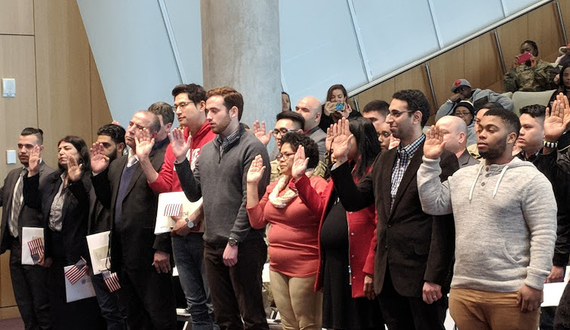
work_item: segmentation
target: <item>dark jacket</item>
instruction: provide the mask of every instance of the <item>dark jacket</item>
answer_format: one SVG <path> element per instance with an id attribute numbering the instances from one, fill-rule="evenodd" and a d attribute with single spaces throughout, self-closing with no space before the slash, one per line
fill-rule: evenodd
<path id="1" fill-rule="evenodd" d="M 0 206 L 3 206 L 0 227 L 0 254 L 5 252 L 9 247 L 7 237 L 9 234 L 8 224 L 10 216 L 15 185 L 23 168 L 19 167 L 10 171 L 6 177 L 2 188 L 0 188 Z M 18 224 L 18 228 L 20 243 L 21 241 L 22 231 L 22 227 L 45 227 L 45 221 L 39 209 L 30 208 L 24 204 L 19 215 Z M 42 162 L 40 165 L 39 176 L 39 184 L 42 185 L 46 182 L 46 177 L 55 170 Z"/>
<path id="2" fill-rule="evenodd" d="M 56 195 L 61 185 L 63 184 L 60 171 L 56 171 L 51 173 L 46 177 L 45 184 L 39 186 L 39 175 L 35 175 L 31 177 L 24 177 L 24 203 L 29 207 L 41 210 L 45 221 L 45 257 L 62 257 L 68 265 L 75 264 L 82 256 L 85 260 L 89 260 L 89 256 L 86 239 L 89 211 L 89 192 L 91 188 L 90 173 L 84 173 L 81 179 L 76 182 L 70 182 L 67 187 L 67 192 L 61 191 L 66 194 L 62 212 L 61 246 L 53 240 L 54 235 L 58 235 L 48 227 L 51 206 Z"/>
<path id="3" fill-rule="evenodd" d="M 390 210 L 391 198 L 390 194 L 392 169 L 397 155 L 397 148 L 382 152 L 373 165 L 372 171 L 356 186 L 353 181 L 348 164 L 343 164 L 330 173 L 341 200 L 347 211 L 357 211 L 372 204 L 376 205 L 378 220 L 377 229 L 377 240 L 374 271 L 374 287 L 376 293 L 381 293 L 388 265 L 394 288 L 401 296 L 422 298 L 422 289 L 425 281 L 442 285 L 445 291 L 451 268 L 454 250 L 454 225 L 452 215 L 440 216 L 433 216 L 423 213 L 417 189 L 417 171 L 422 162 L 423 142 L 412 158 L 403 176 L 397 192 L 392 210 Z M 442 173 L 440 177 L 443 181 L 459 168 L 458 161 L 454 154 L 445 151 L 441 160 Z"/>
<path id="4" fill-rule="evenodd" d="M 126 195 L 122 203 L 122 212 L 121 225 L 117 226 L 114 217 L 121 176 L 129 157 L 125 155 L 112 162 L 104 172 L 92 177 L 93 186 L 98 199 L 105 208 L 109 209 L 113 220 L 111 240 L 111 266 L 113 271 L 125 268 L 133 270 L 138 269 L 151 269 L 156 250 L 171 254 L 171 243 L 169 234 L 154 235 L 154 231 L 157 212 L 158 198 L 149 186 L 140 164 L 135 164 L 134 173 L 128 185 Z M 152 150 L 149 157 L 154 168 L 158 173 L 162 165 L 166 145 L 162 148 Z"/>

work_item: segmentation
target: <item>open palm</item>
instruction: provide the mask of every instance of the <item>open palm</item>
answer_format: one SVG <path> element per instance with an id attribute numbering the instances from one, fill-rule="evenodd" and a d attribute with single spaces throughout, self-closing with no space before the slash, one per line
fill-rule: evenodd
<path id="1" fill-rule="evenodd" d="M 443 135 L 437 127 L 432 125 L 426 134 L 426 139 L 424 145 L 424 157 L 431 159 L 436 159 L 440 157 L 443 152 L 446 143 L 443 139 Z"/>
<path id="2" fill-rule="evenodd" d="M 337 123 L 332 126 L 332 131 L 333 141 L 331 146 L 335 159 L 342 162 L 347 160 L 349 151 L 351 147 L 354 142 L 354 136 L 350 132 L 349 125 L 349 121 L 345 118 L 341 118 Z"/>
<path id="3" fill-rule="evenodd" d="M 186 156 L 187 153 L 190 148 L 191 140 L 190 136 L 187 141 L 185 141 L 184 134 L 183 130 L 178 129 L 174 129 L 171 133 L 171 147 L 174 154 L 178 162 L 182 161 Z"/>
<path id="4" fill-rule="evenodd" d="M 306 171 L 309 159 L 305 157 L 305 151 L 303 146 L 299 145 L 297 150 L 294 156 L 294 159 L 291 170 L 292 176 L 295 180 L 299 179 L 305 172 Z"/>
<path id="5" fill-rule="evenodd" d="M 261 155 L 257 155 L 252 162 L 248 170 L 247 177 L 246 176 L 247 183 L 256 184 L 260 181 L 262 177 L 265 170 L 265 166 L 263 165 L 263 161 Z"/>

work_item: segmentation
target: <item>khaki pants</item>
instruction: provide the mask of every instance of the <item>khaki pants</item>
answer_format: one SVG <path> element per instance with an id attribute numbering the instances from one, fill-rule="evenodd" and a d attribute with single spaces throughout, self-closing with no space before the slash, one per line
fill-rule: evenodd
<path id="1" fill-rule="evenodd" d="M 308 277 L 290 277 L 278 272 L 270 271 L 270 280 L 271 288 L 276 305 L 281 317 L 282 326 L 284 330 L 305 330 L 321 329 L 322 317 L 322 292 L 314 292 L 314 287 L 316 275 Z"/>
<path id="2" fill-rule="evenodd" d="M 489 329 L 496 330 L 534 330 L 538 329 L 539 319 L 539 310 L 527 313 L 521 313 L 520 307 L 517 303 L 517 292 L 490 292 L 467 289 L 451 289 L 450 293 L 449 304 L 450 314 L 460 330 L 485 330 Z"/>

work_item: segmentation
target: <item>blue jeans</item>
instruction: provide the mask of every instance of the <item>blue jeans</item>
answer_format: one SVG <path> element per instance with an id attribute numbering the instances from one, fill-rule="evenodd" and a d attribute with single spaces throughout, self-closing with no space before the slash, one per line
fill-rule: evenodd
<path id="1" fill-rule="evenodd" d="M 172 243 L 175 263 L 178 269 L 181 286 L 184 292 L 187 303 L 187 310 L 191 315 L 192 325 L 192 329 L 197 330 L 205 330 L 220 329 L 214 322 L 213 308 L 210 302 L 210 292 L 205 274 L 203 259 L 204 243 L 201 234 L 195 234 L 193 233 L 186 236 L 178 236 L 172 237 Z"/>

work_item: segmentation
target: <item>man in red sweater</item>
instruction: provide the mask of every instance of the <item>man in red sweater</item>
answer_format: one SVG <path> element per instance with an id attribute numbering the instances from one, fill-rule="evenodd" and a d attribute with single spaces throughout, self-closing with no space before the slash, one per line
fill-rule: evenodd
<path id="1" fill-rule="evenodd" d="M 183 219 L 177 221 L 173 230 L 172 242 L 175 262 L 177 266 L 181 283 L 187 302 L 187 312 L 192 315 L 192 328 L 200 330 L 204 329 L 218 329 L 213 320 L 213 309 L 209 301 L 209 290 L 204 271 L 203 260 L 203 245 L 202 232 L 197 231 L 203 219 L 203 212 L 201 206 L 195 213 Z M 203 145 L 212 140 L 216 135 L 212 132 L 206 119 L 206 110 L 205 106 L 206 92 L 203 87 L 195 84 L 180 84 L 173 89 L 174 103 L 173 111 L 175 112 L 186 139 L 191 139 L 190 149 L 187 156 L 193 170 Z M 175 172 L 174 165 L 175 157 L 169 144 L 166 149 L 163 166 L 158 174 L 154 169 L 148 157 L 154 141 L 138 141 L 137 148 L 137 154 L 150 187 L 157 193 L 182 191 L 178 177 Z"/>

